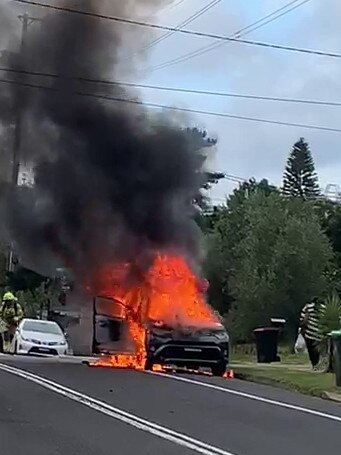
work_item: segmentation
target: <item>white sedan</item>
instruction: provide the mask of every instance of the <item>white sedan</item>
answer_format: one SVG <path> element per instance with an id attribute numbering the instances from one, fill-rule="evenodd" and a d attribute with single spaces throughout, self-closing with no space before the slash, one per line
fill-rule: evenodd
<path id="1" fill-rule="evenodd" d="M 23 319 L 18 326 L 12 341 L 9 352 L 13 354 L 38 354 L 61 355 L 66 355 L 68 351 L 68 345 L 64 334 L 59 326 L 56 322 L 50 321 L 30 319 Z"/>

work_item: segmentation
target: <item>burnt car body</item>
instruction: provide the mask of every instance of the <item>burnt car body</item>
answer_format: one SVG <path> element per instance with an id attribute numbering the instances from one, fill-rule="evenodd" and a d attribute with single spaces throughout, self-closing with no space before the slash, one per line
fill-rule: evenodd
<path id="1" fill-rule="evenodd" d="M 191 369 L 197 369 L 201 367 L 209 367 L 215 376 L 223 376 L 226 371 L 229 360 L 229 337 L 223 325 L 218 323 L 209 327 L 185 327 L 173 328 L 161 323 L 151 322 L 148 327 L 146 341 L 147 360 L 146 361 L 146 369 L 152 369 L 154 364 L 165 365 L 170 365 L 178 367 L 185 367 Z"/>
<path id="2" fill-rule="evenodd" d="M 161 321 L 149 321 L 146 325 L 146 356 L 145 370 L 151 370 L 155 364 L 167 366 L 185 367 L 189 369 L 197 370 L 202 367 L 211 369 L 214 376 L 222 376 L 226 371 L 229 360 L 229 337 L 223 325 L 218 322 L 209 326 L 190 326 L 185 327 L 178 324 L 177 327 L 170 326 Z M 94 302 L 93 325 L 93 354 L 114 354 L 118 352 L 130 353 L 134 351 L 134 345 L 129 335 L 129 327 L 126 320 L 124 306 L 120 302 L 104 297 L 95 297 Z"/>

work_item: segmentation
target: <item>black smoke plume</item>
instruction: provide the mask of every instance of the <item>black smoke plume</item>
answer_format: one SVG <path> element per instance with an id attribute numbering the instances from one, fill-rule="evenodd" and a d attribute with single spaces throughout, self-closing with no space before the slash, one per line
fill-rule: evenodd
<path id="1" fill-rule="evenodd" d="M 15 82 L 11 84 L 0 83 L 0 120 L 2 124 L 2 134 L 13 130 L 14 109 L 22 109 L 24 121 L 24 133 L 22 153 L 27 161 L 34 163 L 35 185 L 31 188 L 9 186 L 6 192 L 6 218 L 11 238 L 23 263 L 42 273 L 52 273 L 56 264 L 67 266 L 79 279 L 88 278 L 102 265 L 112 261 L 135 261 L 147 267 L 156 251 L 177 251 L 194 260 L 198 254 L 199 236 L 194 222 L 192 201 L 199 191 L 201 177 L 200 168 L 202 162 L 188 135 L 174 116 L 152 113 L 138 104 L 108 101 L 90 95 L 108 95 L 125 100 L 137 100 L 137 94 L 128 92 L 120 85 L 110 86 L 85 82 L 84 79 L 116 79 L 119 72 L 120 61 L 131 38 L 139 39 L 143 30 L 133 30 L 130 35 L 126 25 L 75 14 L 44 10 L 45 15 L 42 22 L 31 27 L 24 55 L 7 59 L 10 69 L 23 69 L 52 74 L 56 77 L 45 77 L 9 72 L 0 78 Z M 102 12 L 99 4 L 108 6 L 111 13 L 122 17 L 163 2 L 151 1 L 115 1 L 67 0 L 67 7 L 94 12 Z M 47 88 L 31 88 L 26 85 L 36 85 Z"/>

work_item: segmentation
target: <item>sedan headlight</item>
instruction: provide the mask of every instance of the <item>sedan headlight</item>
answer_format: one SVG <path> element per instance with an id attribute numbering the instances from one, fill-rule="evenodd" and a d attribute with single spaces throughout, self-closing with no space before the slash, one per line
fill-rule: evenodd
<path id="1" fill-rule="evenodd" d="M 64 346 L 68 343 L 64 340 L 59 340 L 61 341 L 49 342 L 48 345 L 51 346 Z"/>
<path id="2" fill-rule="evenodd" d="M 33 339 L 24 337 L 25 336 L 21 336 L 21 339 L 22 341 L 36 344 L 40 344 L 42 343 L 38 340 Z"/>

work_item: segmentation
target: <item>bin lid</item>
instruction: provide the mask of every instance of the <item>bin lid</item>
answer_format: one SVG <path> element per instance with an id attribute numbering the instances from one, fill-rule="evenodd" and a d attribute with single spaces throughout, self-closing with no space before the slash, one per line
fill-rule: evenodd
<path id="1" fill-rule="evenodd" d="M 335 330 L 329 333 L 331 334 L 328 334 L 332 337 L 341 337 L 341 329 L 337 330 Z"/>
<path id="2" fill-rule="evenodd" d="M 253 331 L 257 333 L 262 332 L 269 332 L 276 331 L 276 332 L 280 330 L 276 327 L 259 327 L 261 328 L 257 328 Z"/>

